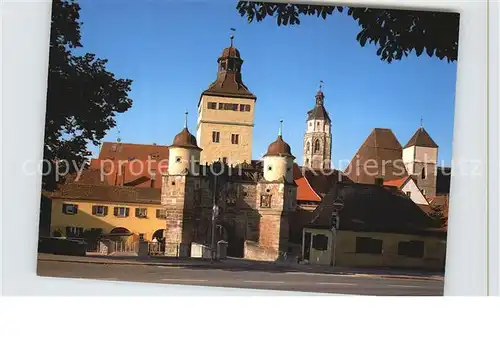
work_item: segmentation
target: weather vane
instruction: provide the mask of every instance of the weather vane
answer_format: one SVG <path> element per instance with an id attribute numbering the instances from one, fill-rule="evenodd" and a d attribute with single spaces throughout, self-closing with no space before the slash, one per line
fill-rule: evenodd
<path id="1" fill-rule="evenodd" d="M 420 127 L 423 128 L 423 119 L 421 116 L 420 123 L 421 124 Z"/>
<path id="2" fill-rule="evenodd" d="M 279 134 L 277 135 L 282 136 L 282 129 L 283 123 L 283 119 L 280 120 Z"/>
<path id="3" fill-rule="evenodd" d="M 118 134 L 117 138 L 117 142 L 120 143 L 121 141 L 120 134 L 120 130 L 121 129 L 117 128 L 117 136 Z"/>
<path id="4" fill-rule="evenodd" d="M 324 82 L 325 81 L 321 80 L 320 79 L 319 90 L 322 91 Z"/>
<path id="5" fill-rule="evenodd" d="M 231 48 L 233 45 L 234 34 L 233 33 L 237 30 L 234 28 L 230 28 L 230 30 L 232 33 L 230 36 L 231 44 Z"/>

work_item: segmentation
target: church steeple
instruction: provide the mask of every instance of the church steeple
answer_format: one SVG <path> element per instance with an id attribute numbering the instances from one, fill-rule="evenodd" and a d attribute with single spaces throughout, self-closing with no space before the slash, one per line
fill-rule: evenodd
<path id="1" fill-rule="evenodd" d="M 323 81 L 320 81 L 319 89 L 315 97 L 315 107 L 307 113 L 306 130 L 304 135 L 303 156 L 303 166 L 315 169 L 330 169 L 331 165 L 331 121 L 329 115 L 324 105 Z"/>

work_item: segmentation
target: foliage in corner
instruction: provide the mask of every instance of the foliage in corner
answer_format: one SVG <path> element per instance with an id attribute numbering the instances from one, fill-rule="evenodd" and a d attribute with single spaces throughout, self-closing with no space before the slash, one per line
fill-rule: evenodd
<path id="1" fill-rule="evenodd" d="M 80 6 L 75 0 L 54 0 L 52 7 L 52 22 L 50 40 L 48 83 L 43 157 L 57 167 L 66 168 L 66 164 L 59 164 L 57 160 L 68 160 L 71 172 L 85 163 L 90 153 L 87 148 L 88 143 L 99 144 L 108 130 L 116 126 L 115 116 L 126 111 L 132 106 L 132 101 L 128 96 L 133 82 L 129 79 L 119 79 L 111 72 L 106 69 L 107 60 L 98 58 L 92 52 L 79 56 L 74 53 L 75 49 L 82 48 L 81 37 Z M 50 167 L 44 164 L 43 190 L 53 190 L 56 185 L 55 172 L 55 167 Z"/>
<path id="2" fill-rule="evenodd" d="M 325 19 L 336 11 L 340 13 L 345 12 L 357 22 L 361 29 L 356 38 L 363 48 L 367 43 L 375 44 L 378 49 L 377 54 L 381 60 L 390 63 L 395 60 L 400 60 L 414 51 L 418 57 L 424 53 L 431 57 L 433 56 L 452 62 L 457 60 L 458 50 L 459 24 L 459 13 L 399 10 L 387 10 L 375 8 L 360 8 L 337 6 L 328 6 L 303 4 L 239 1 L 237 5 L 237 9 L 242 17 L 246 17 L 249 23 L 262 21 L 268 16 L 276 19 L 278 26 L 299 25 L 302 16 L 314 16 Z"/>

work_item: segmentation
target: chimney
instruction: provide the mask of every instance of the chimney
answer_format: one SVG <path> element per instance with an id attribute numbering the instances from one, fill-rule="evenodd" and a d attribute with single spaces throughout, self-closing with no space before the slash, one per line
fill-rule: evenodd
<path id="1" fill-rule="evenodd" d="M 122 165 L 121 172 L 121 184 L 119 185 L 124 186 L 125 182 L 125 165 Z"/>
<path id="2" fill-rule="evenodd" d="M 154 171 L 153 169 L 152 172 L 150 182 L 150 187 L 153 188 L 155 187 L 156 173 L 155 169 Z"/>

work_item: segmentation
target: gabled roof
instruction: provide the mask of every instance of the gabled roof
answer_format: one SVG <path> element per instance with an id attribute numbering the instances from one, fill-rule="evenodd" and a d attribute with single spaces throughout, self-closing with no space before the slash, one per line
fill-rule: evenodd
<path id="1" fill-rule="evenodd" d="M 301 167 L 294 163 L 293 168 L 293 177 L 298 187 L 298 194 L 302 192 L 304 198 L 303 201 L 321 201 L 321 198 L 330 190 L 334 183 L 339 181 L 349 183 L 353 183 L 350 179 L 340 171 L 336 170 L 317 170 Z M 306 198 L 310 199 L 315 198 L 319 200 L 306 200 Z M 315 194 L 307 194 L 311 191 Z M 306 181 L 302 181 L 303 177 Z"/>
<path id="2" fill-rule="evenodd" d="M 420 127 L 414 134 L 407 143 L 404 148 L 407 148 L 412 146 L 429 147 L 434 148 L 438 148 L 438 146 L 423 127 Z"/>
<path id="3" fill-rule="evenodd" d="M 412 178 L 410 176 L 406 176 L 401 178 L 391 180 L 389 181 L 384 181 L 384 185 L 387 186 L 393 186 L 399 189 L 401 189 L 408 181 L 408 180 Z"/>
<path id="4" fill-rule="evenodd" d="M 312 222 L 305 227 L 312 227 L 331 228 L 331 221 L 334 200 L 340 197 L 345 204 L 339 214 L 340 220 L 340 230 L 361 231 L 407 234 L 431 234 L 444 235 L 443 230 L 436 227 L 434 222 L 408 197 L 395 188 L 366 184 L 344 184 L 340 183 L 331 189 L 313 213 Z"/>
<path id="5" fill-rule="evenodd" d="M 402 147 L 396 137 L 390 129 L 380 128 L 375 128 L 365 140 L 357 152 L 344 172 L 352 181 L 359 183 L 374 184 L 376 178 L 382 178 L 387 181 L 399 179 L 408 175 L 402 158 Z"/>
<path id="6" fill-rule="evenodd" d="M 297 201 L 317 202 L 321 202 L 321 197 L 317 194 L 311 186 L 305 177 L 301 177 L 303 178 L 296 179 L 295 182 L 297 186 Z"/>

